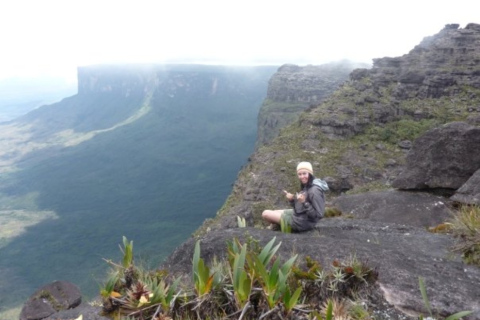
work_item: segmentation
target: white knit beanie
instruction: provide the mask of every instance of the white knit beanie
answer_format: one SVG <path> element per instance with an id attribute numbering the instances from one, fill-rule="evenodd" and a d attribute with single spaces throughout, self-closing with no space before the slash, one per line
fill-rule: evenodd
<path id="1" fill-rule="evenodd" d="M 310 162 L 300 162 L 297 166 L 297 173 L 300 170 L 306 170 L 308 172 L 313 175 L 313 170 L 312 166 Z"/>

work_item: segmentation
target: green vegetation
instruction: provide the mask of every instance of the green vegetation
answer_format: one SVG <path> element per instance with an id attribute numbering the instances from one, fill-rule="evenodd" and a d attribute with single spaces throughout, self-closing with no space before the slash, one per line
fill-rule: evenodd
<path id="1" fill-rule="evenodd" d="M 218 262 L 214 259 L 212 268 L 207 267 L 200 255 L 200 242 L 196 242 L 192 264 L 193 288 L 186 284 L 180 286 L 179 278 L 173 279 L 164 271 L 148 271 L 135 265 L 130 257 L 133 242 L 129 242 L 124 238 L 123 260 L 121 264 L 107 261 L 113 268 L 100 290 L 103 298 L 103 308 L 105 315 L 118 319 L 142 319 L 146 320 L 161 319 L 215 319 L 235 316 L 239 319 L 296 319 L 300 316 L 306 316 L 310 319 L 332 319 L 342 314 L 350 319 L 371 319 L 367 310 L 360 311 L 355 303 L 349 301 L 370 287 L 376 280 L 376 272 L 353 256 L 343 262 L 333 261 L 333 271 L 323 270 L 318 263 L 307 257 L 308 271 L 302 271 L 296 264 L 296 255 L 281 263 L 282 258 L 276 255 L 282 243 L 275 244 L 276 238 L 271 239 L 262 249 L 253 238 L 242 244 L 237 238 L 227 243 L 227 261 Z M 335 289 L 330 288 L 335 281 Z"/>
<path id="2" fill-rule="evenodd" d="M 214 283 L 215 276 L 205 264 L 203 259 L 200 256 L 200 243 L 201 242 L 197 241 L 195 247 L 192 265 L 192 271 L 193 281 L 195 288 L 196 293 L 198 297 L 202 297 L 210 292 Z"/>
<path id="3" fill-rule="evenodd" d="M 280 221 L 280 226 L 281 232 L 286 233 L 291 233 L 292 231 L 292 227 L 290 223 L 288 222 L 282 217 Z"/>
<path id="4" fill-rule="evenodd" d="M 39 287 L 59 278 L 78 284 L 86 300 L 95 295 L 98 280 L 105 272 L 105 266 L 98 263 L 99 257 L 109 257 L 117 236 L 122 234 L 135 239 L 139 249 L 139 257 L 145 265 L 157 265 L 196 230 L 206 218 L 212 218 L 228 197 L 239 170 L 253 150 L 256 136 L 256 116 L 266 91 L 267 80 L 277 67 L 256 74 L 256 78 L 229 72 L 214 74 L 220 84 L 215 95 L 211 94 L 212 78 L 199 72 L 195 80 L 198 85 L 190 91 L 177 92 L 173 99 L 159 88 L 152 96 L 148 114 L 114 130 L 104 132 L 77 145 L 39 149 L 29 154 L 17 169 L 0 177 L 0 210 L 16 214 L 0 214 L 18 227 L 18 232 L 4 236 L 4 230 L 0 226 L 0 271 L 13 273 L 0 288 L 0 305 L 4 308 L 12 308 L 23 302 Z M 61 131 L 70 130 L 74 136 L 113 127 L 128 118 L 144 105 L 145 97 L 111 93 L 75 95 L 56 104 L 40 108 L 24 119 L 25 123 L 36 120 L 35 142 Z M 30 147 L 32 143 L 25 143 L 24 148 Z M 22 212 L 28 213 L 30 221 Z"/>
<path id="5" fill-rule="evenodd" d="M 423 277 L 419 277 L 419 286 L 423 301 L 426 308 L 431 318 L 436 319 L 433 315 L 429 300 L 426 292 L 426 288 Z M 467 316 L 474 312 L 471 311 L 460 311 L 445 318 L 445 320 L 457 320 Z M 424 320 L 423 315 L 420 315 L 419 320 Z"/>
<path id="6" fill-rule="evenodd" d="M 246 221 L 244 217 L 237 216 L 237 224 L 239 228 L 245 228 L 246 226 Z"/>
<path id="7" fill-rule="evenodd" d="M 453 249 L 457 252 L 460 252 L 466 263 L 473 264 L 480 267 L 480 206 L 469 206 L 465 205 L 458 210 L 451 222 L 451 229 L 454 235 L 458 239 L 456 244 Z"/>
<path id="8" fill-rule="evenodd" d="M 413 141 L 422 134 L 431 129 L 439 125 L 439 121 L 431 119 L 426 119 L 418 121 L 410 119 L 401 119 L 401 120 L 389 123 L 382 127 L 377 126 L 373 126 L 368 129 L 367 132 L 370 136 L 377 136 L 379 140 L 390 143 L 394 144 L 400 141 L 404 140 L 408 140 Z"/>

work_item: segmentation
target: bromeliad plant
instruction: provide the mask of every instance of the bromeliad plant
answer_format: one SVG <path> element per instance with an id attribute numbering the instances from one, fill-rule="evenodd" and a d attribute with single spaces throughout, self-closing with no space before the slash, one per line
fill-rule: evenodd
<path id="1" fill-rule="evenodd" d="M 124 247 L 123 249 L 120 247 L 121 252 L 124 254 L 123 261 L 122 259 L 122 264 L 124 268 L 128 268 L 133 265 L 133 241 L 128 242 L 127 238 L 124 235 L 123 238 L 123 243 Z"/>
<path id="2" fill-rule="evenodd" d="M 287 313 L 291 311 L 296 304 L 301 294 L 301 288 L 296 289 L 293 293 L 287 285 L 287 281 L 290 275 L 292 268 L 297 256 L 292 257 L 281 266 L 280 259 L 275 259 L 275 255 L 281 245 L 281 242 L 275 245 L 275 236 L 265 246 L 260 252 L 253 250 L 247 250 L 247 244 L 242 244 L 236 239 L 228 243 L 228 257 L 232 272 L 232 278 L 234 293 L 239 308 L 243 308 L 247 303 L 253 291 L 253 285 L 260 285 L 262 294 L 270 309 L 274 308 L 278 303 L 283 303 Z"/>
<path id="3" fill-rule="evenodd" d="M 215 319 L 219 318 L 244 319 L 252 318 L 265 319 L 296 319 L 299 313 L 309 313 L 315 319 L 332 319 L 331 302 L 327 304 L 323 314 L 303 308 L 297 309 L 299 301 L 319 306 L 328 298 L 338 295 L 340 299 L 345 297 L 345 293 L 351 289 L 353 284 L 370 282 L 373 271 L 358 261 L 355 256 L 342 263 L 334 260 L 332 272 L 323 271 L 319 263 L 307 257 L 307 270 L 303 271 L 295 266 L 297 254 L 284 262 L 276 256 L 282 242 L 276 243 L 276 238 L 271 239 L 264 247 L 259 246 L 257 241 L 251 241 L 249 237 L 243 244 L 236 238 L 227 243 L 227 259 L 219 262 L 214 259 L 210 268 L 201 257 L 200 241 L 196 241 L 192 262 L 192 286 L 178 289 L 180 280 L 169 281 L 166 273 L 161 271 L 147 272 L 137 267 L 133 262 L 133 242 L 123 238 L 123 260 L 118 264 L 108 261 L 114 267 L 114 271 L 101 290 L 104 301 L 104 311 L 117 320 L 123 317 L 130 319 L 154 320 L 175 318 L 180 319 Z M 336 290 L 329 290 L 333 285 Z M 316 292 L 308 292 L 314 288 Z M 332 311 L 336 315 L 335 306 Z"/>
<path id="4" fill-rule="evenodd" d="M 269 267 L 274 257 L 274 256 L 281 244 L 281 241 L 277 246 L 273 247 L 276 238 L 274 237 L 263 249 L 258 256 L 251 257 L 249 260 L 250 267 L 255 273 L 263 291 L 264 296 L 270 308 L 273 308 L 277 303 L 283 299 L 288 288 L 287 285 L 287 280 L 293 265 L 298 255 L 292 257 L 281 266 L 280 265 L 280 259 L 275 259 L 270 269 Z M 291 304 L 290 299 L 298 296 L 301 294 L 296 292 L 292 295 L 288 292 L 288 303 Z"/>
<path id="5" fill-rule="evenodd" d="M 237 216 L 237 224 L 239 228 L 245 228 L 246 226 L 246 221 L 244 217 Z"/>
<path id="6" fill-rule="evenodd" d="M 289 223 L 283 218 L 281 218 L 280 222 L 281 232 L 286 233 L 290 233 L 292 232 L 292 228 L 290 223 Z"/>
<path id="7" fill-rule="evenodd" d="M 114 317 L 126 316 L 128 318 L 146 318 L 150 317 L 154 318 L 161 313 L 166 314 L 170 312 L 178 294 L 177 289 L 180 279 L 176 279 L 170 285 L 166 281 L 166 272 L 148 272 L 136 266 L 133 261 L 133 241 L 128 241 L 126 237 L 123 237 L 123 243 L 124 247 L 120 249 L 123 254 L 123 259 L 119 264 L 106 260 L 114 269 L 100 292 L 103 299 L 103 308 L 106 313 L 115 315 Z"/>
<path id="8" fill-rule="evenodd" d="M 200 243 L 201 242 L 197 241 L 195 247 L 192 265 L 192 274 L 196 292 L 198 297 L 201 297 L 210 292 L 214 283 L 215 275 L 205 264 L 204 261 L 200 256 Z"/>
<path id="9" fill-rule="evenodd" d="M 247 251 L 247 244 L 245 244 L 240 246 L 240 252 L 235 252 L 233 257 L 232 276 L 231 274 L 232 279 L 235 298 L 237 302 L 237 305 L 243 308 L 249 299 L 252 287 L 252 279 L 247 273 L 245 269 L 245 263 Z"/>

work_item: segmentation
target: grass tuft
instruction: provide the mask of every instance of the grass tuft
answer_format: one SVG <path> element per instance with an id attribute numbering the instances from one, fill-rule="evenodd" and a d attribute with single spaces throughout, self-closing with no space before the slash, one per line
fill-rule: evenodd
<path id="1" fill-rule="evenodd" d="M 480 206 L 462 206 L 455 215 L 451 222 L 452 226 L 452 232 L 457 239 L 457 242 L 454 247 L 453 250 L 461 253 L 463 258 L 466 263 L 480 266 Z"/>

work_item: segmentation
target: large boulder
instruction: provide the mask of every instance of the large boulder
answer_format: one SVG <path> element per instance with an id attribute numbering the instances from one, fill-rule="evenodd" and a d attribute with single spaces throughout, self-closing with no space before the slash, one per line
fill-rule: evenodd
<path id="1" fill-rule="evenodd" d="M 444 222 L 451 217 L 448 207 L 449 200 L 442 197 L 424 193 L 390 190 L 391 191 L 375 192 L 353 195 L 344 195 L 337 198 L 332 201 L 333 205 L 345 214 L 350 215 L 357 219 L 367 219 L 373 221 L 379 221 L 389 223 L 394 223 L 420 227 L 429 227 L 437 225 Z"/>
<path id="2" fill-rule="evenodd" d="M 20 316 L 20 320 L 38 320 L 43 319 L 59 311 L 77 307 L 81 302 L 81 293 L 78 287 L 69 282 L 63 281 L 55 281 L 40 288 L 27 300 L 22 309 Z"/>
<path id="3" fill-rule="evenodd" d="M 463 122 L 452 122 L 441 127 L 433 129 L 429 131 L 414 141 L 413 147 L 408 154 L 406 160 L 407 162 L 405 170 L 393 181 L 392 186 L 399 189 L 459 189 L 480 167 L 480 128 L 468 124 Z"/>
<path id="4" fill-rule="evenodd" d="M 215 257 L 224 258 L 226 254 L 226 242 L 236 237 L 243 241 L 254 238 L 259 241 L 260 245 L 264 245 L 275 236 L 283 243 L 277 253 L 285 259 L 299 253 L 298 262 L 304 261 L 304 256 L 309 256 L 318 261 L 327 269 L 335 259 L 341 261 L 355 254 L 357 258 L 378 270 L 379 276 L 377 293 L 399 312 L 394 319 L 405 318 L 405 315 L 414 316 L 420 313 L 426 314 L 418 283 L 418 277 L 424 277 L 428 295 L 434 313 L 442 317 L 464 310 L 475 310 L 476 312 L 470 319 L 480 319 L 480 302 L 478 298 L 480 294 L 480 269 L 477 267 L 465 265 L 458 256 L 454 256 L 448 249 L 455 243 L 449 235 L 430 233 L 421 228 L 390 223 L 360 219 L 331 218 L 322 220 L 313 231 L 297 234 L 288 234 L 253 228 L 239 228 L 212 231 L 201 237 L 201 256 L 209 263 Z M 191 262 L 196 239 L 191 238 L 178 248 L 162 266 L 176 274 L 187 275 L 191 273 Z M 372 308 L 372 301 L 366 303 Z"/>
<path id="5" fill-rule="evenodd" d="M 480 205 L 480 168 L 473 175 L 462 187 L 457 190 L 455 194 L 450 198 L 453 200 L 462 203 L 472 205 Z"/>

